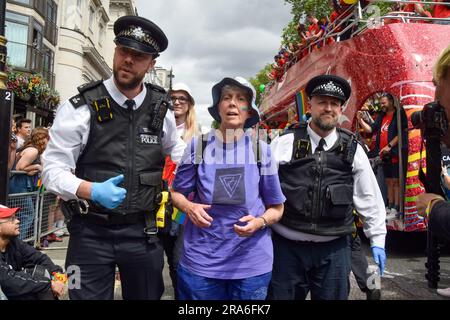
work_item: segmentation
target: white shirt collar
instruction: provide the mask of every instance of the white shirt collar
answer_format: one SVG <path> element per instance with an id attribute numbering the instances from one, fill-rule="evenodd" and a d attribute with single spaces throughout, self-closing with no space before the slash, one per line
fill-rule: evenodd
<path id="1" fill-rule="evenodd" d="M 336 142 L 338 138 L 336 128 L 334 128 L 325 138 L 324 136 L 325 143 L 324 147 L 323 145 L 325 151 L 331 148 Z M 323 137 L 319 136 L 308 124 L 307 129 L 307 131 L 311 141 L 312 145 L 312 152 L 314 153 L 316 147 L 318 146 L 319 142 L 322 138 Z"/>
<path id="2" fill-rule="evenodd" d="M 112 99 L 122 107 L 126 109 L 128 107 L 125 105 L 125 101 L 129 99 L 121 92 L 119 90 L 116 85 L 112 76 L 108 79 L 104 81 L 105 88 L 106 88 Z M 135 105 L 134 110 L 135 110 L 141 106 L 145 98 L 147 91 L 145 84 L 143 84 L 143 90 L 133 99 L 135 103 Z"/>

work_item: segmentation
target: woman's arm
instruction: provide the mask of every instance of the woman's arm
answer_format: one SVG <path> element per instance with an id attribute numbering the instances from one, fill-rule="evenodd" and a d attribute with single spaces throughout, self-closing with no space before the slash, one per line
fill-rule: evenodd
<path id="1" fill-rule="evenodd" d="M 266 224 L 266 228 L 267 227 L 275 223 L 281 219 L 284 209 L 284 204 L 279 204 L 275 205 L 271 205 L 266 207 L 266 211 L 260 216 L 256 217 L 249 215 L 243 217 L 238 221 L 243 222 L 247 222 L 246 226 L 240 226 L 236 224 L 234 225 L 234 229 L 237 234 L 242 237 L 248 237 L 252 235 L 259 230 L 261 230 Z"/>
<path id="2" fill-rule="evenodd" d="M 186 213 L 191 221 L 198 227 L 202 228 L 209 227 L 213 220 L 211 216 L 210 217 L 206 211 L 212 206 L 208 205 L 194 203 L 190 201 L 181 193 L 172 190 L 171 194 L 173 205 L 181 211 Z"/>
<path id="3" fill-rule="evenodd" d="M 16 157 L 16 142 L 11 142 L 10 144 L 8 160 L 8 170 L 11 170 L 14 164 Z"/>
<path id="4" fill-rule="evenodd" d="M 22 151 L 20 159 L 17 163 L 16 168 L 19 171 L 25 171 L 28 173 L 32 173 L 34 174 L 42 171 L 42 166 L 39 164 L 31 164 L 37 159 L 38 155 L 38 150 L 33 147 L 29 147 Z"/>
<path id="5" fill-rule="evenodd" d="M 358 111 L 357 114 L 357 119 L 363 130 L 368 133 L 372 133 L 372 127 L 368 124 L 366 123 L 362 117 L 362 115 L 361 111 Z"/>

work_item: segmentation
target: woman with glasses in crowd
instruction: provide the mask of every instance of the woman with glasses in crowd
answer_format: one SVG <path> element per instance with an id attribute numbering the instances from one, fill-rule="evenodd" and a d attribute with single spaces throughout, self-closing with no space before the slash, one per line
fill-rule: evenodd
<path id="1" fill-rule="evenodd" d="M 185 83 L 176 83 L 170 91 L 170 97 L 172 104 L 177 127 L 177 132 L 187 144 L 194 136 L 200 135 L 200 128 L 196 121 L 195 107 L 195 102 L 190 89 Z M 169 234 L 164 235 L 160 235 L 167 258 L 169 266 L 169 271 L 175 293 L 175 297 L 178 301 L 176 268 L 178 264 L 179 258 L 183 245 L 183 226 L 172 220 L 172 225 Z M 175 174 L 176 164 L 167 156 L 163 174 L 163 178 L 170 186 L 174 180 Z"/>

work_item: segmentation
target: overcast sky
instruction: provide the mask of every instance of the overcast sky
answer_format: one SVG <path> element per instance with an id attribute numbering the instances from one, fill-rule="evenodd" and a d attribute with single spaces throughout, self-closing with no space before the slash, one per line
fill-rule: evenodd
<path id="1" fill-rule="evenodd" d="M 273 57 L 278 51 L 282 29 L 287 25 L 291 18 L 289 5 L 285 5 L 283 0 L 137 0 L 137 6 L 138 14 L 156 23 L 165 33 L 170 42 L 168 48 L 157 60 L 157 65 L 167 69 L 173 68 L 175 77 L 172 83 L 185 82 L 191 89 L 196 102 L 197 117 L 202 124 L 209 126 L 211 121 L 207 108 L 212 102 L 211 87 L 225 77 L 243 76 L 247 79 L 254 76 L 266 63 L 273 62 Z"/>

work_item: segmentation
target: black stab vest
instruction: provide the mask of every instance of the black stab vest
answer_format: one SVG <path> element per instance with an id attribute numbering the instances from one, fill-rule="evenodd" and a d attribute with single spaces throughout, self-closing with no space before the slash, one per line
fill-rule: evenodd
<path id="1" fill-rule="evenodd" d="M 90 211 L 96 213 L 125 215 L 139 213 L 147 214 L 151 212 L 154 217 L 157 207 L 155 199 L 158 193 L 161 192 L 162 174 L 165 160 L 161 144 L 162 130 L 153 130 L 151 124 L 155 116 L 154 111 L 157 103 L 164 94 L 162 90 L 156 90 L 152 85 L 147 85 L 147 93 L 143 103 L 137 110 L 129 111 L 116 103 L 109 95 L 102 82 L 86 87 L 81 88 L 79 97 L 83 100 L 79 105 L 88 104 L 91 115 L 90 128 L 88 141 L 77 162 L 75 174 L 81 179 L 93 182 L 102 182 L 117 175 L 124 174 L 124 182 L 121 186 L 127 190 L 126 198 L 120 206 L 113 210 L 107 209 L 89 200 Z M 95 100 L 107 97 L 109 100 L 112 119 L 99 120 L 100 116 L 94 106 Z M 162 121 L 165 116 L 165 113 L 156 116 Z"/>
<path id="2" fill-rule="evenodd" d="M 352 233 L 354 229 L 353 204 L 353 183 L 352 164 L 357 145 L 356 140 L 352 133 L 342 129 L 337 128 L 338 140 L 329 150 L 311 154 L 310 141 L 305 124 L 285 133 L 294 133 L 294 145 L 292 158 L 290 162 L 279 166 L 279 176 L 282 190 L 287 199 L 285 203 L 284 213 L 279 223 L 291 229 L 311 234 L 327 236 L 340 236 Z"/>

